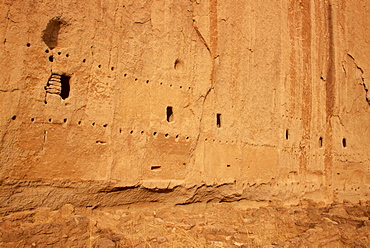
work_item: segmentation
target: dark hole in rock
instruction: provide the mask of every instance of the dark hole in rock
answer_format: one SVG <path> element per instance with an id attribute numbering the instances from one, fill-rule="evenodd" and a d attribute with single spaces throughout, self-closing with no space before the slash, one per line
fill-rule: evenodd
<path id="1" fill-rule="evenodd" d="M 63 100 L 69 97 L 70 91 L 70 76 L 65 75 L 61 75 L 61 91 L 60 95 Z"/>
<path id="2" fill-rule="evenodd" d="M 343 137 L 342 142 L 343 147 L 346 147 L 347 146 L 347 142 L 345 137 L 344 139 Z"/>
<path id="3" fill-rule="evenodd" d="M 216 124 L 219 129 L 221 126 L 221 115 L 222 114 L 218 113 L 216 115 Z"/>
<path id="4" fill-rule="evenodd" d="M 52 62 L 53 62 L 54 59 L 52 54 L 50 57 L 49 55 L 49 61 Z"/>
<path id="5" fill-rule="evenodd" d="M 173 120 L 173 108 L 170 106 L 169 105 L 166 109 L 166 118 L 167 122 L 172 122 Z"/>
<path id="6" fill-rule="evenodd" d="M 161 166 L 151 166 L 151 170 L 154 171 L 160 171 L 161 170 Z"/>

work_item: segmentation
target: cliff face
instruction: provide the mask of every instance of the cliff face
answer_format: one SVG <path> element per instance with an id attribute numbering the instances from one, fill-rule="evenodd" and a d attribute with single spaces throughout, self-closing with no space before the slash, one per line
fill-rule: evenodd
<path id="1" fill-rule="evenodd" d="M 68 202 L 80 206 L 111 206 L 143 201 L 155 201 L 181 204 L 202 201 L 231 201 L 243 199 L 263 201 L 282 200 L 288 203 L 305 198 L 328 202 L 339 200 L 370 200 L 370 95 L 367 74 L 370 69 L 370 36 L 369 1 L 335 1 L 307 0 L 299 1 L 199 0 L 185 1 L 173 0 L 29 1 L 1 0 L 0 5 L 0 107 L 0 148 L 1 212 L 14 211 L 44 206 L 56 208 Z"/>

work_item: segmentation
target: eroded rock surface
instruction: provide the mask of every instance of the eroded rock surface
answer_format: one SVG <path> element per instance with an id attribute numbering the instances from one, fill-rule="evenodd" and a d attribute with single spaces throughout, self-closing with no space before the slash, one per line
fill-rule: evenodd
<path id="1" fill-rule="evenodd" d="M 325 203 L 370 201 L 370 110 L 368 73 L 370 69 L 369 1 L 304 0 L 300 1 L 198 0 L 164 0 L 38 1 L 0 0 L 0 212 L 5 217 L 42 208 L 58 211 L 67 203 L 79 208 L 102 208 L 152 202 L 175 206 L 195 203 L 248 201 L 263 202 L 281 202 L 288 206 L 306 199 Z M 302 245 L 323 230 L 332 230 L 339 238 L 341 231 L 335 228 L 345 219 L 331 218 L 330 213 L 324 218 L 320 211 L 320 225 L 301 223 L 300 228 L 309 228 L 298 241 L 292 236 L 283 242 Z M 90 216 L 80 215 L 77 234 L 85 238 L 76 241 L 51 235 L 44 243 L 78 246 L 91 245 L 91 220 Z M 47 221 L 39 226 L 33 223 L 31 229 L 10 226 L 11 235 L 1 237 L 6 244 L 23 246 L 33 245 L 9 237 L 29 237 L 30 230 L 43 234 Z M 64 228 L 68 216 L 56 220 L 50 229 L 55 233 Z M 96 247 L 110 247 L 117 243 L 106 236 L 96 241 Z M 185 233 L 195 228 L 192 222 L 182 224 Z M 158 234 L 157 240 L 164 244 L 172 238 Z M 345 241 L 334 239 L 325 242 L 332 245 Z M 350 219 L 357 236 L 360 228 Z M 64 235 L 71 236 L 67 227 Z"/>
<path id="2" fill-rule="evenodd" d="M 326 205 L 322 203 L 305 202 L 289 207 L 261 202 L 255 203 L 242 201 L 237 203 L 216 203 L 169 206 L 154 203 L 108 208 L 78 208 L 69 212 L 73 206 L 69 205 L 54 211 L 45 208 L 11 214 L 1 219 L 0 232 L 0 241 L 1 247 L 129 247 L 370 247 L 370 203 L 353 204 L 347 203 Z"/>

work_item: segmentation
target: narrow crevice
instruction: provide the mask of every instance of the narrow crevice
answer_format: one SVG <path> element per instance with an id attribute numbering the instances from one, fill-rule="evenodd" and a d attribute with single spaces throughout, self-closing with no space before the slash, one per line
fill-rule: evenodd
<path id="1" fill-rule="evenodd" d="M 366 100 L 369 105 L 370 105 L 370 96 L 369 89 L 365 83 L 365 79 L 363 75 L 364 74 L 364 70 L 359 66 L 358 65 L 355 60 L 355 59 L 351 54 L 347 53 L 347 54 L 352 60 L 357 69 L 361 72 L 361 78 L 362 82 L 360 84 L 364 87 Z"/>

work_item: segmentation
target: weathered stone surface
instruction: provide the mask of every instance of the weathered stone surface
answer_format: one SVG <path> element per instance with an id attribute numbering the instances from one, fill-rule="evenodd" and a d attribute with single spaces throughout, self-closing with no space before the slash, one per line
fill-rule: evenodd
<path id="1" fill-rule="evenodd" d="M 214 200 L 232 201 L 239 199 L 296 201 L 305 198 L 328 202 L 346 200 L 355 202 L 369 199 L 370 121 L 367 75 L 370 51 L 367 26 L 368 1 L 357 1 L 351 4 L 340 1 L 216 1 L 116 1 L 51 1 L 45 2 L 1 1 L 0 31 L 2 43 L 0 83 L 1 105 L 0 130 L 1 144 L 0 169 L 2 206 L 5 211 L 45 206 L 55 208 L 69 202 L 77 206 L 112 205 L 151 200 L 181 203 Z M 220 190 L 214 188 L 218 185 L 226 185 Z"/>
<path id="2" fill-rule="evenodd" d="M 44 208 L 10 214 L 0 218 L 0 247 L 6 247 L 176 247 L 369 247 L 370 243 L 369 237 L 370 227 L 368 217 L 370 210 L 369 201 L 365 204 L 338 204 L 332 205 L 318 204 L 308 201 L 287 207 L 267 203 L 259 208 L 252 207 L 248 202 L 241 201 L 237 203 L 202 203 L 198 204 L 173 206 L 160 203 L 153 203 L 94 209 L 76 208 L 74 213 L 67 217 L 62 216 L 61 210 L 53 211 Z M 160 223 L 153 215 L 153 209 L 163 218 Z M 41 212 L 48 218 L 40 220 L 36 215 Z M 124 211 L 126 215 L 118 218 L 116 212 Z M 344 214 L 337 209 L 346 209 L 348 213 Z M 245 222 L 244 219 L 253 219 L 253 222 Z M 130 220 L 126 220 L 125 216 L 131 216 Z M 361 223 L 354 220 L 364 219 Z"/>
<path id="3" fill-rule="evenodd" d="M 356 202 L 370 200 L 370 98 L 368 76 L 370 65 L 369 1 L 305 0 L 301 1 L 197 0 L 185 1 L 173 0 L 29 1 L 0 1 L 0 190 L 0 213 L 6 215 L 13 212 L 42 208 L 39 221 L 45 222 L 43 211 L 56 210 L 67 204 L 61 211 L 62 221 L 75 213 L 71 206 L 93 209 L 145 202 L 158 202 L 172 204 L 187 204 L 199 202 L 268 201 L 296 204 L 303 199 L 311 199 L 317 202 Z M 357 207 L 350 219 L 341 209 L 325 216 L 327 225 L 350 224 L 361 228 L 364 211 Z M 14 247 L 37 245 L 36 239 L 29 243 L 15 239 L 31 230 L 13 228 L 14 233 L 1 237 Z M 321 231 L 312 227 L 317 222 L 297 220 L 297 227 L 313 229 L 299 245 L 310 245 L 310 238 Z M 50 245 L 63 242 L 53 235 L 43 242 Z M 335 246 L 345 241 L 327 239 L 322 245 Z M 135 223 L 135 217 L 125 217 L 127 222 Z M 45 226 L 32 229 L 43 233 Z M 64 228 L 60 223 L 50 229 Z M 192 225 L 188 231 L 200 229 Z"/>

